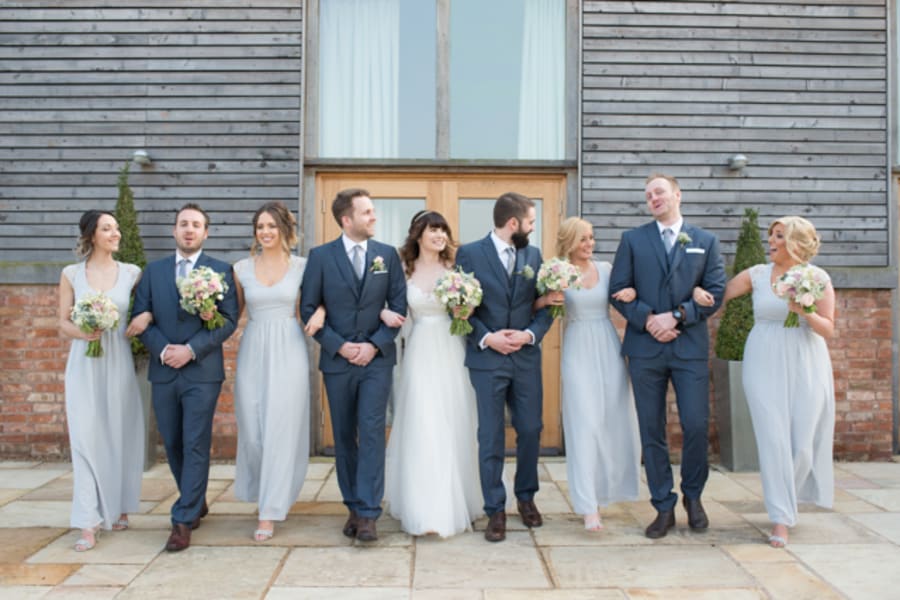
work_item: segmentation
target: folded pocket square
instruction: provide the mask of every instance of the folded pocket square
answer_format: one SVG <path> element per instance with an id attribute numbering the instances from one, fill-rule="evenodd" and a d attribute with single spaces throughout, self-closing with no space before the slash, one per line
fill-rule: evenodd
<path id="1" fill-rule="evenodd" d="M 385 270 L 380 270 L 382 271 L 375 271 L 371 274 L 376 275 L 387 275 L 389 271 Z"/>
<path id="2" fill-rule="evenodd" d="M 685 252 L 689 254 L 704 254 L 705 252 L 705 248 L 689 247 L 685 249 Z"/>

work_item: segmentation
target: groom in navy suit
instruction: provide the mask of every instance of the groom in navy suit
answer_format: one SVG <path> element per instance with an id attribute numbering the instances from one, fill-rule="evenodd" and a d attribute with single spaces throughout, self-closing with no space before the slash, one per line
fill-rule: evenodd
<path id="1" fill-rule="evenodd" d="M 610 301 L 628 322 L 621 352 L 628 360 L 638 418 L 648 485 L 657 516 L 644 533 L 652 539 L 663 537 L 675 525 L 674 508 L 677 503 L 666 437 L 666 394 L 670 379 L 674 387 L 683 437 L 681 472 L 681 489 L 689 526 L 697 532 L 708 528 L 708 519 L 700 499 L 708 474 L 709 373 L 708 368 L 709 341 L 707 320 L 721 305 L 725 283 L 725 272 L 717 238 L 711 233 L 685 222 L 680 212 L 681 192 L 677 179 L 668 175 L 653 174 L 645 182 L 646 201 L 654 221 L 624 233 L 615 256 L 609 287 Z M 698 285 L 714 296 L 714 303 L 707 307 L 695 303 L 691 294 Z M 626 287 L 636 288 L 637 298 L 629 304 L 616 300 L 614 294 Z"/>
<path id="2" fill-rule="evenodd" d="M 485 512 L 490 518 L 484 537 L 491 542 L 503 541 L 506 530 L 506 493 L 502 479 L 505 450 L 505 406 L 509 406 L 516 435 L 516 471 L 514 489 L 522 522 L 529 528 L 542 525 L 542 518 L 533 500 L 539 486 L 537 467 L 542 426 L 542 387 L 540 342 L 552 324 L 552 319 L 545 307 L 535 311 L 535 302 L 538 298 L 535 276 L 542 262 L 540 250 L 528 244 L 528 236 L 534 229 L 536 214 L 534 201 L 520 194 L 508 191 L 497 199 L 493 211 L 494 229 L 487 237 L 460 247 L 455 262 L 464 271 L 475 275 L 483 288 L 483 302 L 469 319 L 474 331 L 468 335 L 465 361 L 476 395 L 478 414 L 479 467 Z"/>
<path id="3" fill-rule="evenodd" d="M 171 508 L 172 531 L 166 545 L 167 551 L 181 551 L 189 546 L 192 529 L 199 527 L 200 521 L 208 512 L 206 501 L 213 419 L 224 375 L 222 344 L 235 330 L 238 318 L 238 309 L 231 266 L 202 252 L 202 245 L 208 236 L 209 219 L 207 214 L 196 204 L 186 204 L 177 212 L 174 230 L 176 253 L 148 264 L 137 287 L 132 315 L 152 314 L 152 322 L 139 337 L 150 353 L 148 378 L 152 384 L 152 400 L 160 432 L 163 438 L 170 467 L 181 495 Z M 181 308 L 175 279 L 186 276 L 193 268 L 207 266 L 224 276 L 229 289 L 217 307 L 225 321 L 223 326 L 209 331 L 200 315 L 192 315 Z"/>
<path id="4" fill-rule="evenodd" d="M 407 307 L 405 277 L 395 248 L 372 239 L 376 219 L 373 204 L 366 190 L 350 189 L 338 193 L 332 205 L 332 214 L 343 230 L 341 237 L 310 250 L 301 286 L 301 318 L 306 323 L 320 304 L 326 308 L 326 323 L 314 336 L 321 347 L 319 367 L 323 374 L 331 415 L 338 480 L 344 503 L 351 512 L 343 529 L 344 535 L 363 541 L 377 540 L 375 521 L 380 516 L 384 485 L 386 409 L 396 357 L 394 340 L 399 330 L 381 323 L 379 314 L 384 307 L 405 316 Z"/>

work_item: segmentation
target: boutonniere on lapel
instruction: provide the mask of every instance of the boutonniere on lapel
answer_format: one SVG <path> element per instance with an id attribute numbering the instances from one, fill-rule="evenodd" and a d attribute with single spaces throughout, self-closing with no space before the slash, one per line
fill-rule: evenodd
<path id="1" fill-rule="evenodd" d="M 514 272 L 514 275 L 519 275 L 526 279 L 526 280 L 530 280 L 534 278 L 535 274 L 534 269 L 529 265 L 525 265 L 521 271 Z"/>
<path id="2" fill-rule="evenodd" d="M 691 237 L 686 233 L 682 231 L 677 235 L 676 241 L 683 247 L 689 244 L 693 241 Z"/>
<path id="3" fill-rule="evenodd" d="M 383 256 L 376 256 L 373 260 L 369 270 L 373 273 L 379 273 L 386 272 L 386 268 Z"/>

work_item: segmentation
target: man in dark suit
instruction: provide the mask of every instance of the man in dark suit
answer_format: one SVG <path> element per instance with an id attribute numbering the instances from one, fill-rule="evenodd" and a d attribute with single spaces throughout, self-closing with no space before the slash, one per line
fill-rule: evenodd
<path id="1" fill-rule="evenodd" d="M 213 418 L 224 375 L 222 344 L 235 330 L 239 316 L 231 266 L 202 252 L 202 245 L 208 236 L 209 219 L 207 214 L 196 204 L 186 204 L 177 212 L 174 230 L 176 252 L 147 266 L 137 287 L 132 314 L 150 313 L 153 321 L 139 337 L 150 353 L 149 379 L 152 384 L 152 399 L 159 429 L 163 439 L 170 468 L 177 484 L 180 496 L 171 509 L 172 531 L 166 545 L 167 551 L 179 551 L 189 547 L 191 532 L 208 512 L 205 498 L 208 480 Z M 175 279 L 186 276 L 193 268 L 206 266 L 223 275 L 229 289 L 217 306 L 225 322 L 223 326 L 209 331 L 200 315 L 191 315 L 181 307 Z"/>
<path id="2" fill-rule="evenodd" d="M 709 373 L 708 368 L 709 341 L 707 320 L 721 305 L 725 284 L 725 272 L 717 238 L 713 234 L 685 222 L 680 212 L 681 193 L 677 180 L 669 175 L 653 174 L 646 180 L 645 197 L 654 221 L 624 233 L 614 260 L 609 288 L 610 301 L 628 321 L 621 353 L 628 359 L 639 423 L 645 468 L 652 502 L 659 515 L 644 531 L 649 538 L 661 538 L 675 525 L 674 508 L 677 503 L 666 437 L 666 395 L 669 379 L 674 386 L 683 438 L 681 473 L 681 489 L 689 525 L 696 532 L 708 528 L 708 519 L 701 502 L 701 496 L 708 474 Z M 692 292 L 698 285 L 714 296 L 713 306 L 704 307 L 692 301 Z M 625 287 L 635 287 L 638 297 L 628 304 L 617 300 L 612 296 Z"/>
<path id="3" fill-rule="evenodd" d="M 343 529 L 345 535 L 363 541 L 377 540 L 376 519 L 380 516 L 384 485 L 386 407 L 391 387 L 392 372 L 396 359 L 394 340 L 399 330 L 381 323 L 379 313 L 385 307 L 404 316 L 407 308 L 405 276 L 394 247 L 372 240 L 376 219 L 373 204 L 366 190 L 350 189 L 338 193 L 332 205 L 332 214 L 343 230 L 341 237 L 310 250 L 301 286 L 301 317 L 306 323 L 319 305 L 324 305 L 326 312 L 325 325 L 314 336 L 321 347 L 319 365 L 324 377 L 331 416 L 339 487 L 350 515 Z"/>
<path id="4" fill-rule="evenodd" d="M 542 525 L 542 518 L 533 500 L 539 486 L 537 467 L 542 426 L 542 387 L 540 342 L 553 322 L 547 309 L 534 310 L 537 298 L 536 275 L 542 262 L 540 250 L 528 244 L 528 236 L 534 229 L 536 215 L 534 202 L 520 194 L 509 192 L 498 197 L 493 210 L 494 229 L 486 238 L 459 247 L 455 262 L 464 271 L 475 275 L 483 288 L 483 302 L 469 319 L 474 331 L 468 335 L 465 364 L 476 393 L 478 414 L 479 467 L 485 512 L 490 518 L 484 537 L 493 543 L 505 540 L 506 522 L 506 494 L 502 479 L 505 449 L 505 406 L 509 406 L 516 435 L 516 471 L 514 489 L 522 522 L 530 528 Z"/>

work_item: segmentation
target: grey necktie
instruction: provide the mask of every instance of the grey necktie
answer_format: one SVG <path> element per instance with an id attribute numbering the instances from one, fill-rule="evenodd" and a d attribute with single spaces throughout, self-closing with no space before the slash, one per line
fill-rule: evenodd
<path id="1" fill-rule="evenodd" d="M 515 251 L 512 247 L 508 247 L 505 249 L 506 257 L 506 268 L 507 272 L 510 277 L 512 276 L 515 264 Z"/>
<path id="2" fill-rule="evenodd" d="M 178 261 L 177 278 L 180 279 L 187 277 L 187 270 L 190 262 L 187 258 L 183 258 Z"/>
<path id="3" fill-rule="evenodd" d="M 670 228 L 665 228 L 662 233 L 664 242 L 666 249 L 667 253 L 670 252 L 674 244 L 674 231 Z"/>
<path id="4" fill-rule="evenodd" d="M 353 248 L 353 257 L 352 261 L 355 273 L 360 280 L 363 278 L 364 268 L 364 259 L 363 250 L 361 246 L 357 244 Z"/>

